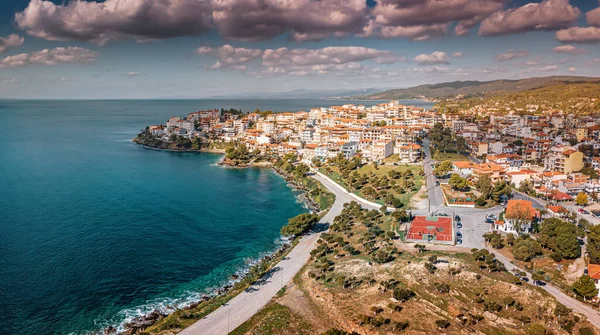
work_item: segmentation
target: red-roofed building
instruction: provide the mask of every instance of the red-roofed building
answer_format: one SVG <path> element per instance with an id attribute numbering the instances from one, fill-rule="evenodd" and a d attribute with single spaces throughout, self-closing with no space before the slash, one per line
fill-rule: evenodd
<path id="1" fill-rule="evenodd" d="M 588 272 L 588 276 L 589 276 L 594 280 L 596 288 L 599 290 L 599 296 L 600 294 L 600 265 L 596 264 L 588 264 L 588 269 L 587 267 Z"/>
<path id="2" fill-rule="evenodd" d="M 445 243 L 454 243 L 454 239 L 453 218 L 449 217 L 441 217 L 415 216 L 411 224 L 407 234 L 406 239 L 413 242 Z"/>
<path id="3" fill-rule="evenodd" d="M 539 212 L 534 209 L 532 203 L 527 200 L 513 200 L 508 200 L 504 217 L 504 222 L 502 223 L 494 222 L 494 229 L 502 232 L 518 234 L 524 233 L 529 231 L 532 223 L 535 218 L 539 217 Z"/>

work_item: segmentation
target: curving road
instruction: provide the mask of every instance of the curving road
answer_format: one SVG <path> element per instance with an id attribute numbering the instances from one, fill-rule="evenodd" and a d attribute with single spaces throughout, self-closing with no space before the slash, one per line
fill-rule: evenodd
<path id="1" fill-rule="evenodd" d="M 198 335 L 202 334 L 219 335 L 225 335 L 248 320 L 268 303 L 284 285 L 291 281 L 310 258 L 310 253 L 315 247 L 320 234 L 315 232 L 302 237 L 297 246 L 266 275 L 262 279 L 218 309 L 179 333 L 183 335 Z M 332 207 L 318 223 L 326 225 L 342 212 L 344 204 L 356 200 L 340 189 L 329 180 L 316 175 L 312 177 L 317 179 L 330 191 L 335 194 L 336 199 Z M 361 205 L 366 208 L 371 209 L 377 209 L 367 203 Z"/>

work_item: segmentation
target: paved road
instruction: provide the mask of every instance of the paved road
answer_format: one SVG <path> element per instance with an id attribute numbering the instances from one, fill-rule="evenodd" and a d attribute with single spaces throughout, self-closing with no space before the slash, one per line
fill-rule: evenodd
<path id="1" fill-rule="evenodd" d="M 183 335 L 198 335 L 202 334 L 219 335 L 225 335 L 247 321 L 268 303 L 284 285 L 291 281 L 310 258 L 310 253 L 315 247 L 321 233 L 314 233 L 302 237 L 298 245 L 261 280 L 210 314 L 179 333 Z M 344 203 L 356 200 L 332 185 L 330 181 L 318 176 L 313 176 L 332 192 L 337 197 L 330 211 L 318 222 L 322 224 L 329 224 L 342 212 Z M 363 207 L 373 209 L 371 205 Z"/>
<path id="2" fill-rule="evenodd" d="M 576 312 L 585 316 L 588 320 L 591 323 L 595 326 L 600 328 L 600 313 L 589 306 L 571 297 L 558 288 L 545 282 L 544 285 L 540 287 L 555 297 L 557 301 Z M 499 253 L 495 253 L 497 259 L 503 263 L 507 269 L 511 272 L 515 270 L 523 271 L 523 270 L 515 266 L 505 257 Z M 528 272 L 527 275 L 530 283 L 533 283 L 531 276 Z M 492 249 L 488 248 L 491 253 L 495 251 Z"/>
<path id="3" fill-rule="evenodd" d="M 442 192 L 441 187 L 436 185 L 436 179 L 433 174 L 431 165 L 434 162 L 431 157 L 429 140 L 425 139 L 422 146 L 425 154 L 424 167 L 424 171 L 426 179 L 428 198 L 430 210 L 432 212 L 442 206 L 444 206 L 444 200 Z"/>

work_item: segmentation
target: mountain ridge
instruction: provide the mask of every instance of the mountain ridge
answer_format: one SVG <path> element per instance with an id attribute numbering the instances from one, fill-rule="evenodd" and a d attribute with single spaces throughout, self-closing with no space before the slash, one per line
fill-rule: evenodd
<path id="1" fill-rule="evenodd" d="M 457 81 L 433 84 L 426 84 L 408 88 L 388 90 L 373 94 L 357 96 L 353 98 L 380 100 L 425 98 L 434 99 L 451 98 L 460 96 L 467 97 L 484 96 L 488 94 L 499 93 L 519 92 L 556 85 L 572 83 L 600 83 L 600 78 L 596 77 L 576 76 L 550 76 L 548 77 L 536 77 L 521 79 L 504 79 L 488 81 Z"/>

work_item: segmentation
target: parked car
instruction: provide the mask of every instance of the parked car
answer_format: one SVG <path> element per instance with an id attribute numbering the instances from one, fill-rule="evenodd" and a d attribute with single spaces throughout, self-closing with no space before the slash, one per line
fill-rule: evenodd
<path id="1" fill-rule="evenodd" d="M 456 244 L 462 244 L 462 239 L 456 239 Z"/>
<path id="2" fill-rule="evenodd" d="M 454 220 L 458 222 L 462 220 L 461 219 L 458 215 L 455 215 Z"/>
<path id="3" fill-rule="evenodd" d="M 492 214 L 488 214 L 486 217 L 486 219 L 493 219 L 493 220 L 497 219 L 496 215 Z"/>
<path id="4" fill-rule="evenodd" d="M 462 228 L 462 223 L 461 222 L 457 222 L 456 227 L 458 228 Z"/>
<path id="5" fill-rule="evenodd" d="M 457 238 L 462 238 L 462 233 L 461 232 L 457 232 L 456 234 Z"/>
<path id="6" fill-rule="evenodd" d="M 486 218 L 485 222 L 487 223 L 491 223 L 490 224 L 495 222 L 496 221 L 490 218 Z"/>

